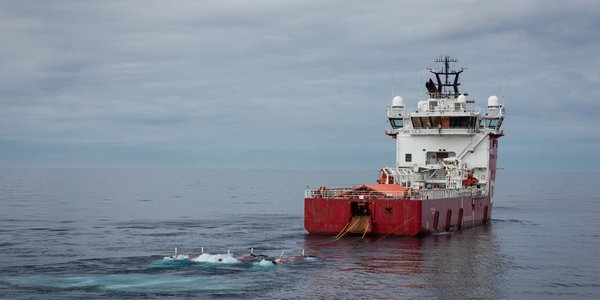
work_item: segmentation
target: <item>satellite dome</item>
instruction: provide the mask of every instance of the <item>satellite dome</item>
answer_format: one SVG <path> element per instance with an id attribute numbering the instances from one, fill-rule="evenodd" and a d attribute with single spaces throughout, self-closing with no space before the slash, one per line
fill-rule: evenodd
<path id="1" fill-rule="evenodd" d="M 392 101 L 392 107 L 404 107 L 404 102 L 403 98 L 399 96 L 395 96 Z"/>
<path id="2" fill-rule="evenodd" d="M 493 95 L 488 98 L 488 107 L 499 107 L 499 98 L 497 96 Z"/>
<path id="3" fill-rule="evenodd" d="M 467 101 L 467 99 L 465 95 L 462 94 L 457 97 L 457 102 L 460 103 L 466 103 Z"/>

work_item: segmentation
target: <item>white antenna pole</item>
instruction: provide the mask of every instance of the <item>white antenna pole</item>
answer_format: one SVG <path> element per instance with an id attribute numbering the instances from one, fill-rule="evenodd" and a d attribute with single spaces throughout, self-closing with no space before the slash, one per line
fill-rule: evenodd
<path id="1" fill-rule="evenodd" d="M 392 96 L 391 94 L 392 98 L 395 96 L 395 73 L 393 69 L 392 71 Z"/>
<path id="2" fill-rule="evenodd" d="M 506 61 L 504 61 L 503 66 L 504 71 L 502 83 L 502 96 L 501 94 L 502 102 L 503 106 L 505 103 L 505 91 L 506 73 Z"/>
<path id="3" fill-rule="evenodd" d="M 502 96 L 501 94 L 502 99 L 502 103 L 504 106 L 505 102 L 505 87 L 506 75 L 503 76 L 502 87 Z"/>

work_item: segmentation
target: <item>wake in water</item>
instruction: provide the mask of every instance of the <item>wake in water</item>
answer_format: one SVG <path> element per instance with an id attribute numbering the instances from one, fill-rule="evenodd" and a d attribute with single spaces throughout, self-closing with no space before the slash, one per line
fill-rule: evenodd
<path id="1" fill-rule="evenodd" d="M 236 256 L 230 251 L 220 254 L 205 253 L 203 248 L 199 253 L 183 254 L 176 248 L 173 254 L 154 261 L 147 267 L 142 267 L 133 272 L 125 274 L 104 274 L 100 273 L 84 274 L 31 275 L 15 276 L 0 279 L 0 292 L 3 288 L 2 284 L 23 289 L 36 289 L 47 290 L 59 296 L 74 290 L 84 290 L 92 294 L 119 293 L 114 295 L 110 294 L 109 298 L 126 298 L 123 293 L 155 293 L 162 295 L 183 295 L 182 298 L 187 297 L 189 293 L 200 293 L 199 295 L 210 297 L 211 295 L 225 293 L 229 296 L 233 296 L 259 290 L 263 287 L 262 283 L 258 284 L 244 277 L 231 277 L 227 274 L 238 274 L 238 272 L 271 271 L 283 264 L 299 262 L 315 260 L 315 257 L 304 255 L 304 251 L 298 256 L 285 257 L 283 252 L 277 257 L 270 257 L 266 255 L 256 254 L 252 248 L 247 255 Z M 168 269 L 186 268 L 191 266 L 199 266 L 198 270 L 191 268 L 182 273 L 172 273 Z"/>
<path id="2" fill-rule="evenodd" d="M 245 262 L 250 262 L 262 266 L 269 266 L 298 261 L 315 259 L 315 257 L 305 255 L 304 248 L 299 256 L 289 257 L 284 257 L 284 253 L 283 250 L 279 257 L 272 259 L 265 255 L 258 255 L 254 253 L 254 249 L 252 247 L 249 254 L 244 256 L 234 256 L 229 249 L 226 254 L 213 254 L 205 253 L 202 247 L 200 253 L 186 255 L 179 253 L 179 249 L 175 247 L 173 255 L 163 258 L 163 261 L 178 262 L 212 263 L 213 264 L 233 264 Z"/>

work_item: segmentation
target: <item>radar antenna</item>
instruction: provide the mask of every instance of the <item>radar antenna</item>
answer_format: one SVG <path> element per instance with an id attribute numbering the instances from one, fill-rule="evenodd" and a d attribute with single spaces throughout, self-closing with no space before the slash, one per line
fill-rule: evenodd
<path id="1" fill-rule="evenodd" d="M 450 63 L 458 62 L 458 59 L 446 55 L 434 60 L 435 62 L 444 64 L 443 69 L 437 69 L 427 68 L 431 73 L 435 74 L 436 78 L 437 84 L 431 79 L 425 84 L 430 98 L 457 98 L 460 94 L 458 87 L 460 85 L 459 78 L 460 74 L 465 70 L 461 67 L 458 71 L 450 68 Z"/>

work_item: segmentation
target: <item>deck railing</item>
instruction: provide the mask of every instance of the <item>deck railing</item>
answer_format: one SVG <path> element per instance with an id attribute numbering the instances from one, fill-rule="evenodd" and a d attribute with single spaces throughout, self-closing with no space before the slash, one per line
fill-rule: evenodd
<path id="1" fill-rule="evenodd" d="M 372 190 L 355 190 L 355 188 L 318 188 L 314 189 L 307 189 L 305 192 L 305 198 L 341 199 L 353 199 L 362 200 L 375 199 L 398 200 L 419 200 L 438 199 L 460 197 L 470 197 L 477 198 L 485 196 L 485 191 L 481 189 L 464 188 L 462 189 L 432 189 L 410 190 L 402 192 L 383 192 Z"/>
<path id="2" fill-rule="evenodd" d="M 441 130 L 437 128 L 411 128 L 410 133 L 414 135 L 438 135 L 442 134 L 445 135 L 472 135 L 478 132 L 478 128 L 442 128 Z"/>

